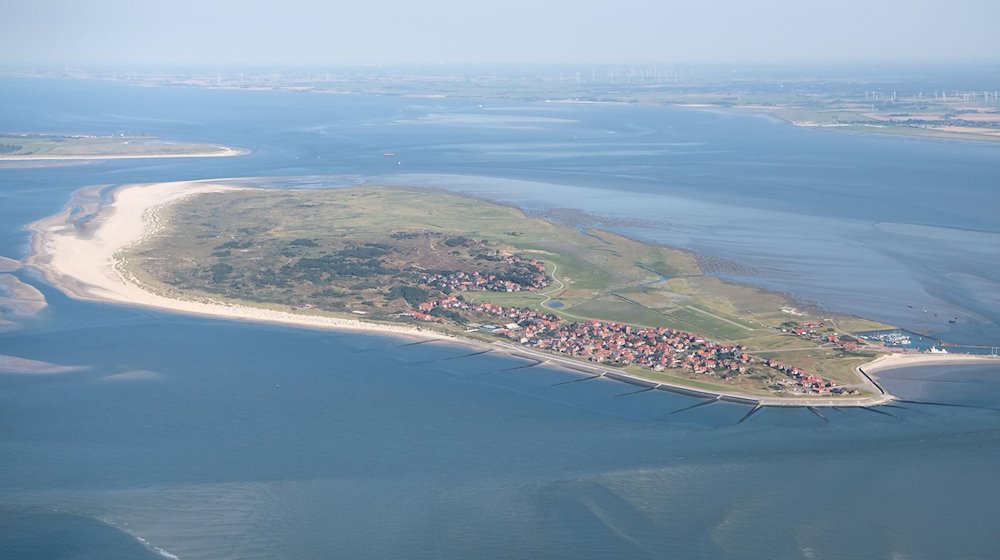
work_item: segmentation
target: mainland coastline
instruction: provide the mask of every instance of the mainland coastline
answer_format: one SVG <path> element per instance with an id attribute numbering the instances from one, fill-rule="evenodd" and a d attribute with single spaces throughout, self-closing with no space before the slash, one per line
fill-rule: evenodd
<path id="1" fill-rule="evenodd" d="M 244 190 L 251 188 L 224 184 L 222 178 L 217 180 L 127 185 L 113 191 L 109 203 L 98 208 L 84 229 L 78 227 L 73 216 L 73 208 L 69 205 L 60 213 L 29 225 L 33 235 L 33 254 L 26 263 L 40 271 L 47 282 L 74 298 L 158 309 L 178 313 L 310 328 L 370 332 L 426 340 L 450 341 L 502 352 L 583 373 L 597 375 L 654 389 L 671 390 L 699 397 L 766 406 L 875 406 L 892 401 L 894 397 L 867 375 L 884 369 L 959 360 L 982 361 L 982 357 L 910 355 L 885 356 L 858 368 L 859 377 L 875 390 L 872 395 L 846 398 L 763 396 L 737 392 L 715 391 L 662 381 L 653 381 L 623 372 L 609 372 L 608 368 L 508 344 L 484 342 L 402 324 L 380 323 L 315 314 L 296 313 L 206 298 L 186 299 L 164 295 L 149 289 L 128 273 L 121 257 L 125 250 L 140 243 L 161 226 L 158 210 L 185 199 L 203 194 Z"/>

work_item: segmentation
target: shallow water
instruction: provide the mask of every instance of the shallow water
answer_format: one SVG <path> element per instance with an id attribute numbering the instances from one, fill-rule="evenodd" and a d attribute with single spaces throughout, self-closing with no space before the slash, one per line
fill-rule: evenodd
<path id="1" fill-rule="evenodd" d="M 888 558 L 997 557 L 993 508 L 1000 498 L 994 475 L 1000 468 L 1000 371 L 993 367 L 891 370 L 880 374 L 888 388 L 912 401 L 871 410 L 765 409 L 745 419 L 746 406 L 719 403 L 684 410 L 700 401 L 659 390 L 625 396 L 633 388 L 606 380 L 583 381 L 570 371 L 541 367 L 509 370 L 525 361 L 495 353 L 473 356 L 461 345 L 218 321 L 70 300 L 23 270 L 17 276 L 43 289 L 51 307 L 0 335 L 0 353 L 75 368 L 61 373 L 0 373 L 0 557 L 35 558 L 176 556 L 182 558 L 534 558 Z M 5 80 L 0 83 L 0 121 L 13 130 L 89 133 L 148 132 L 184 140 L 229 143 L 255 150 L 241 159 L 119 161 L 41 169 L 0 169 L 0 254 L 19 258 L 27 252 L 26 223 L 54 213 L 82 186 L 219 177 L 282 176 L 286 185 L 354 184 L 368 180 L 445 187 L 495 198 L 537 210 L 566 206 L 632 221 L 625 232 L 721 256 L 744 265 L 748 280 L 848 311 L 855 310 L 965 342 L 996 342 L 996 190 L 989 187 L 1000 156 L 995 145 L 853 137 L 797 129 L 760 118 L 649 107 L 575 106 L 134 87 L 88 82 Z"/>
<path id="2" fill-rule="evenodd" d="M 821 557 L 888 556 L 935 558 L 947 552 L 989 556 L 996 543 L 982 531 L 1000 491 L 991 482 L 1000 457 L 998 413 L 982 409 L 910 404 L 882 408 L 885 414 L 849 409 L 821 411 L 825 419 L 803 409 L 765 409 L 741 424 L 748 407 L 719 403 L 671 414 L 698 401 L 657 391 L 628 396 L 629 386 L 603 380 L 561 384 L 578 376 L 544 368 L 503 371 L 524 361 L 499 354 L 450 359 L 468 352 L 465 347 L 362 335 L 308 331 L 173 317 L 112 308 L 96 326 L 44 327 L 0 339 L 2 351 L 86 369 L 62 374 L 0 376 L 0 425 L 3 429 L 0 489 L 8 527 L 38 521 L 36 531 L 59 521 L 30 512 L 64 512 L 100 520 L 184 558 L 323 558 L 332 553 L 368 558 L 398 557 L 625 556 L 803 557 L 807 548 Z M 963 393 L 938 393 L 934 398 L 998 407 L 994 383 L 991 400 L 970 401 Z M 83 314 L 105 306 L 71 303 Z M 14 537 L 0 522 L 0 543 Z M 107 532 L 94 526 L 96 547 Z"/>

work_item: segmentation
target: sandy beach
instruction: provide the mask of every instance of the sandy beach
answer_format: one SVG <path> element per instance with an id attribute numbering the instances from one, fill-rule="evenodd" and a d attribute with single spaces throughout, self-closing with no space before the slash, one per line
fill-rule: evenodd
<path id="1" fill-rule="evenodd" d="M 931 365 L 950 365 L 996 363 L 1000 366 L 1000 356 L 935 353 L 904 353 L 884 356 L 861 366 L 865 372 L 871 374 L 890 369 Z"/>
<path id="2" fill-rule="evenodd" d="M 72 208 L 28 226 L 33 231 L 33 254 L 26 263 L 40 271 L 48 282 L 72 297 L 80 299 L 111 302 L 205 316 L 307 327 L 379 332 L 413 337 L 447 339 L 446 335 L 405 326 L 384 325 L 332 317 L 297 314 L 220 302 L 187 300 L 166 297 L 144 289 L 124 272 L 117 258 L 121 251 L 141 241 L 158 227 L 157 210 L 167 204 L 199 194 L 242 189 L 238 187 L 208 182 L 176 182 L 168 183 L 130 185 L 116 190 L 111 204 L 103 208 L 90 224 L 86 233 L 79 231 L 68 219 Z"/>

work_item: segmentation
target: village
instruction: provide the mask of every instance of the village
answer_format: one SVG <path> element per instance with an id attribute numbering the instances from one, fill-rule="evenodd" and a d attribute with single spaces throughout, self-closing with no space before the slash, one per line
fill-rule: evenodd
<path id="1" fill-rule="evenodd" d="M 797 394 L 827 395 L 858 394 L 856 389 L 837 386 L 836 382 L 774 360 L 763 360 L 750 356 L 743 346 L 718 344 L 698 335 L 664 327 L 636 327 L 620 323 L 596 320 L 568 323 L 556 316 L 526 308 L 504 307 L 490 303 L 471 303 L 459 295 L 453 294 L 425 302 L 405 314 L 419 321 L 432 322 L 445 322 L 439 311 L 461 312 L 496 317 L 501 324 L 481 324 L 477 330 L 516 341 L 521 344 L 599 363 L 621 366 L 639 365 L 658 372 L 667 369 L 682 369 L 700 375 L 713 376 L 724 380 L 746 373 L 753 364 L 762 364 L 785 375 L 774 384 L 781 390 Z"/>
<path id="2" fill-rule="evenodd" d="M 859 340 L 849 335 L 820 331 L 826 327 L 825 323 L 819 321 L 799 322 L 792 321 L 782 325 L 781 332 L 787 334 L 814 341 L 818 341 L 827 344 L 833 344 L 842 347 L 845 351 L 857 351 L 861 344 Z"/>
<path id="3" fill-rule="evenodd" d="M 533 259 L 525 259 L 515 255 L 494 253 L 479 256 L 485 260 L 507 264 L 510 268 L 504 273 L 491 273 L 483 274 L 478 271 L 443 273 L 439 272 L 426 274 L 420 278 L 423 283 L 449 293 L 455 291 L 481 291 L 518 292 L 524 290 L 536 290 L 546 287 L 548 283 L 543 264 Z"/>

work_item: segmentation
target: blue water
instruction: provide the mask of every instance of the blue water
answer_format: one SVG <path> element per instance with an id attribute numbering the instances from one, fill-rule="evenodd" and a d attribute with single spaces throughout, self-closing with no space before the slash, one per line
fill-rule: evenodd
<path id="1" fill-rule="evenodd" d="M 23 270 L 17 275 L 43 290 L 51 306 L 0 334 L 0 353 L 78 368 L 59 374 L 0 374 L 0 558 L 439 558 L 997 558 L 995 505 L 1000 502 L 1000 367 L 912 368 L 882 375 L 890 390 L 914 401 L 869 410 L 766 409 L 747 419 L 744 405 L 714 404 L 672 414 L 698 401 L 659 391 L 622 396 L 632 388 L 605 380 L 584 381 L 570 372 L 543 368 L 507 370 L 523 361 L 494 353 L 472 357 L 464 346 L 366 335 L 225 322 L 70 300 Z M 139 87 L 84 81 L 0 80 L 0 124 L 12 131 L 104 134 L 123 132 L 243 146 L 254 152 L 242 158 L 118 161 L 50 168 L 0 168 L 0 255 L 22 258 L 28 250 L 24 224 L 57 212 L 76 188 L 89 185 L 223 177 L 283 177 L 282 184 L 314 185 L 376 182 L 442 186 L 541 210 L 566 207 L 590 211 L 629 234 L 694 249 L 739 263 L 745 279 L 837 310 L 854 311 L 961 343 L 998 344 L 998 194 L 994 184 L 1000 148 L 986 144 L 860 137 L 793 128 L 761 117 L 647 107 L 592 106 Z"/>

